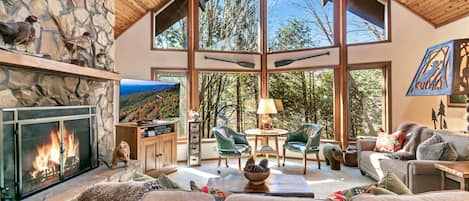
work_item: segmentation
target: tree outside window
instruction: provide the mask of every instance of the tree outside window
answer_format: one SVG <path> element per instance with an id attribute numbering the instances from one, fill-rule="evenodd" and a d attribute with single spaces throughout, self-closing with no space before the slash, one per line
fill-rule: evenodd
<path id="1" fill-rule="evenodd" d="M 373 69 L 356 69 L 348 71 L 348 86 L 349 118 L 349 138 L 356 138 L 360 136 L 376 136 L 381 128 L 385 129 L 383 112 L 385 105 L 384 101 L 386 96 L 384 85 L 384 68 L 375 68 Z"/>
<path id="2" fill-rule="evenodd" d="M 199 48 L 206 50 L 231 51 L 254 52 L 259 52 L 259 47 L 258 43 L 259 39 L 259 25 L 260 5 L 259 0 L 210 0 L 201 5 L 199 11 Z"/>
<path id="3" fill-rule="evenodd" d="M 333 124 L 334 120 L 333 110 L 334 104 L 334 89 L 333 87 L 334 73 L 332 69 L 325 69 L 319 70 L 299 72 L 273 73 L 269 75 L 268 89 L 270 98 L 283 100 L 282 101 L 285 110 L 275 115 L 272 115 L 274 119 L 273 126 L 279 128 L 294 130 L 302 123 L 314 123 L 324 125 L 324 130 L 321 138 L 334 140 L 334 128 Z"/>
<path id="4" fill-rule="evenodd" d="M 257 113 L 256 115 L 259 95 L 259 78 L 258 74 L 239 73 L 211 73 L 199 72 L 199 111 L 202 121 L 202 134 L 203 138 L 213 138 L 212 128 L 222 125 L 228 126 L 240 132 L 252 128 L 257 128 Z"/>

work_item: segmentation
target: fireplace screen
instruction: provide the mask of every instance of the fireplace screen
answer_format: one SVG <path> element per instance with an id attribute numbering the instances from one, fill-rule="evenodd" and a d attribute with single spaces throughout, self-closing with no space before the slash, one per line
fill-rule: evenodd
<path id="1" fill-rule="evenodd" d="M 95 130 L 95 108 L 88 106 L 80 106 L 78 107 L 29 108 L 9 109 L 3 110 L 2 124 L 3 128 L 1 133 L 3 150 L 1 177 L 2 197 L 22 198 L 44 189 L 72 177 L 97 167 L 97 144 Z"/>

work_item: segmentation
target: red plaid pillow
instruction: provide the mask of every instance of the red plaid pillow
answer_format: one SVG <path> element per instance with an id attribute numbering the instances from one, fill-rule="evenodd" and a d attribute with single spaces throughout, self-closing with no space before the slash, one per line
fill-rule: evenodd
<path id="1" fill-rule="evenodd" d="M 375 149 L 375 151 L 380 152 L 394 152 L 399 151 L 402 147 L 405 137 L 405 131 L 403 130 L 399 130 L 391 134 L 383 133 L 385 132 L 380 132 L 378 135 L 376 144 Z"/>

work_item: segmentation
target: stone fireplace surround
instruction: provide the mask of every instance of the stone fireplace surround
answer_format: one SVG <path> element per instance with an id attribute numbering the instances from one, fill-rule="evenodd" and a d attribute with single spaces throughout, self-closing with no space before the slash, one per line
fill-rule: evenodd
<path id="1" fill-rule="evenodd" d="M 120 74 L 114 73 L 114 11 L 114 0 L 13 0 L 11 1 L 0 1 L 0 21 L 7 22 L 23 21 L 29 15 L 36 15 L 40 19 L 34 26 L 36 33 L 36 42 L 28 47 L 17 47 L 18 51 L 14 53 L 0 49 L 0 108 L 27 107 L 54 106 L 97 105 L 97 130 L 99 154 L 108 153 L 114 148 L 114 125 L 116 119 L 114 95 L 116 82 L 121 78 Z M 51 14 L 57 18 L 62 29 L 72 36 L 79 36 L 90 29 L 94 35 L 92 39 L 97 50 L 103 50 L 106 56 L 106 65 L 104 70 L 72 65 L 67 62 L 73 59 L 64 44 L 58 26 L 53 22 Z M 107 178 L 120 172 L 109 172 L 104 165 L 97 170 L 89 173 L 94 178 Z M 28 54 L 47 55 L 48 59 L 25 55 L 20 52 L 27 50 Z M 76 180 L 87 180 L 85 176 L 80 176 Z M 61 184 L 57 188 L 66 188 L 68 184 Z M 0 39 L 0 46 L 4 47 L 3 40 Z M 72 180 L 66 183 L 76 183 Z"/>

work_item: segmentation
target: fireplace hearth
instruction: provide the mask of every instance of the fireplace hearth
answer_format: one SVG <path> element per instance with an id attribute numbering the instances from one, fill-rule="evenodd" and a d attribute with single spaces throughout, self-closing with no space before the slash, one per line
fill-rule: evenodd
<path id="1" fill-rule="evenodd" d="M 21 199 L 78 175 L 98 167 L 98 150 L 96 128 L 96 106 L 70 106 L 68 107 L 43 107 L 3 109 L 0 115 L 0 150 L 4 150 L 0 154 L 0 167 L 0 186 L 2 190 L 2 198 L 13 199 Z"/>

